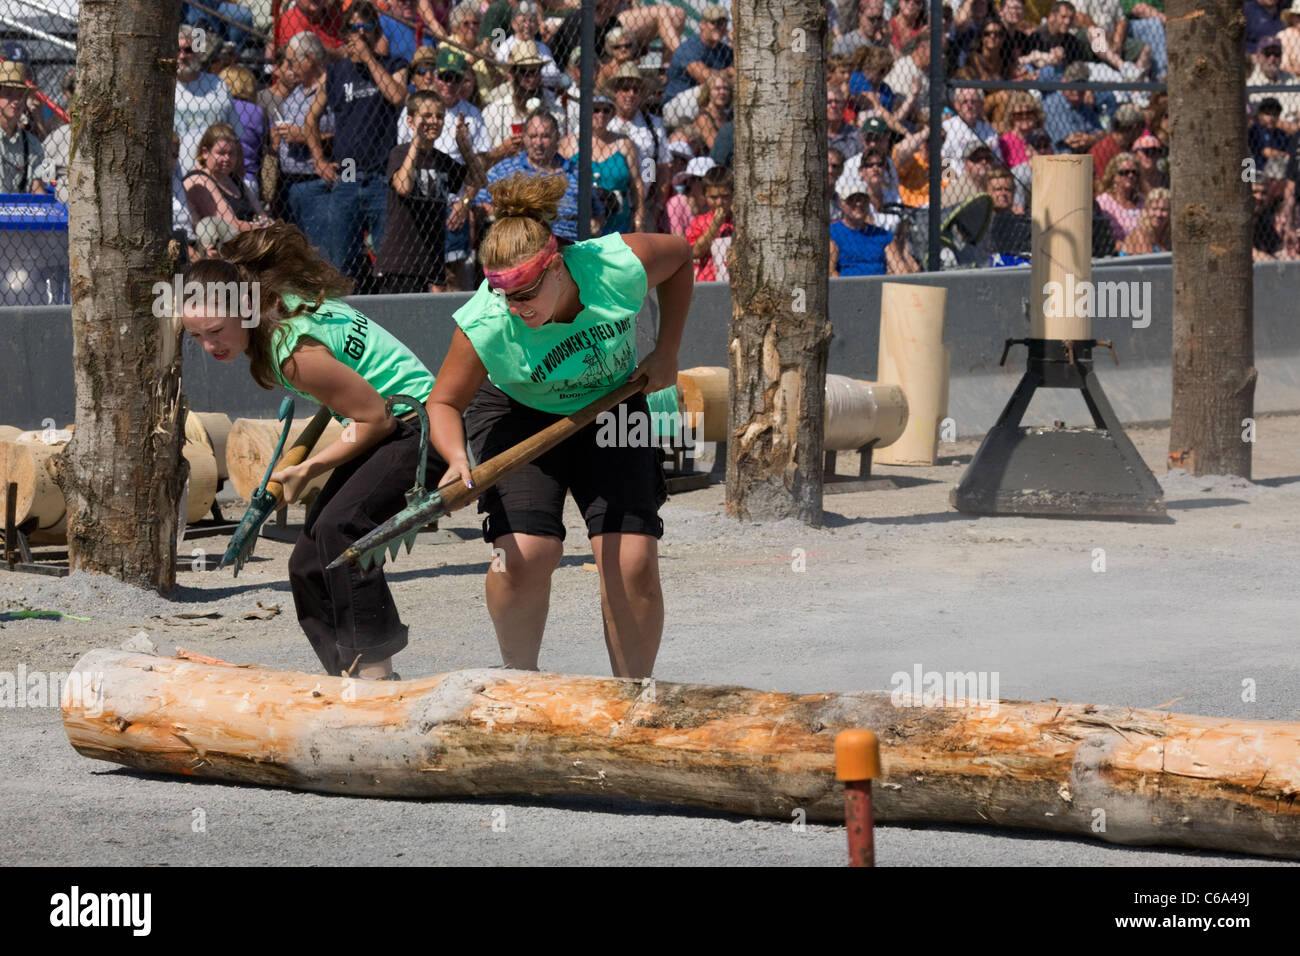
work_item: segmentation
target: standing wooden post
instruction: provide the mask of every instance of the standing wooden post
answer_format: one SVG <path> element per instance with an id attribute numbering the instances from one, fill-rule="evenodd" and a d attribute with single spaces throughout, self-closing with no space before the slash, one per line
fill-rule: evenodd
<path id="1" fill-rule="evenodd" d="M 735 235 L 729 263 L 733 310 L 728 351 L 732 386 L 729 410 L 726 503 L 728 514 L 741 519 L 775 519 L 794 516 L 815 527 L 822 523 L 823 392 L 830 333 L 828 319 L 828 197 L 826 189 L 825 11 L 817 0 L 738 0 L 733 5 L 736 54 L 735 157 Z"/>
<path id="2" fill-rule="evenodd" d="M 186 475 L 181 456 L 180 327 L 169 307 L 162 318 L 154 317 L 155 282 L 171 282 L 172 264 L 167 252 L 171 221 L 169 189 L 179 3 L 150 0 L 105 0 L 82 4 L 78 32 L 77 101 L 73 119 L 69 235 L 77 426 L 72 442 L 55 463 L 55 476 L 67 500 L 70 568 L 99 571 L 166 594 L 173 587 L 178 505 Z"/>
<path id="3" fill-rule="evenodd" d="M 1243 100 L 1245 58 L 1242 49 L 1245 22 L 1240 5 L 1198 0 L 1170 0 L 1167 8 L 1168 84 L 1170 102 L 1173 271 L 1173 365 L 1170 464 L 1198 474 L 1229 474 L 1251 477 L 1252 443 L 1243 439 L 1247 419 L 1252 419 L 1257 370 L 1254 366 L 1253 317 L 1252 223 L 1250 187 L 1243 173 L 1243 160 L 1248 157 Z"/>

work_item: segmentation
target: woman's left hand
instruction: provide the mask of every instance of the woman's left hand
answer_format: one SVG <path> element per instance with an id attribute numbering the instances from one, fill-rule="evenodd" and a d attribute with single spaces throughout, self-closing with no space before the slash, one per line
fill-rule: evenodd
<path id="1" fill-rule="evenodd" d="M 632 374 L 632 380 L 644 374 L 649 378 L 643 390 L 646 394 L 676 385 L 677 381 L 678 363 L 676 355 L 655 349 L 640 363 Z"/>
<path id="2" fill-rule="evenodd" d="M 283 504 L 290 504 L 295 503 L 310 480 L 313 476 L 306 462 L 294 465 L 289 465 L 271 474 L 269 481 L 280 483 L 283 487 Z"/>

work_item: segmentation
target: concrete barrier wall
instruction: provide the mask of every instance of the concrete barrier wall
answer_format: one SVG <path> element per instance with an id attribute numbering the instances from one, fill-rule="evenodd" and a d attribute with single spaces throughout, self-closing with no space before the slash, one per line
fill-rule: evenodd
<path id="1" fill-rule="evenodd" d="M 1025 350 L 1014 347 L 1005 367 L 997 366 L 1005 340 L 1028 335 L 1029 268 L 959 271 L 887 280 L 947 286 L 946 340 L 953 354 L 949 409 L 961 438 L 981 435 L 993 424 L 1023 371 Z M 1095 352 L 1097 373 L 1118 415 L 1126 423 L 1167 422 L 1170 416 L 1172 272 L 1168 253 L 1094 265 L 1094 281 L 1149 283 L 1150 324 L 1136 329 L 1132 318 L 1093 318 L 1093 337 L 1114 341 L 1118 366 L 1104 349 Z M 0 308 L 0 423 L 35 429 L 50 417 L 60 426 L 72 420 L 74 411 L 70 311 L 69 307 Z M 1258 413 L 1300 412 L 1300 263 L 1260 263 L 1255 266 L 1255 348 L 1260 377 L 1255 399 Z M 871 380 L 876 374 L 881 277 L 830 280 L 830 313 L 834 326 L 829 371 Z M 469 297 L 464 294 L 365 297 L 355 304 L 413 349 L 435 372 L 445 355 L 454 325 L 451 315 Z M 279 397 L 254 385 L 243 358 L 223 366 L 207 358 L 188 337 L 185 344 L 185 390 L 193 409 L 225 412 L 232 417 L 274 417 Z M 680 355 L 680 366 L 725 365 L 732 296 L 724 283 L 697 285 Z M 1025 422 L 1091 422 L 1077 393 L 1038 393 Z M 642 313 L 638 331 L 642 355 L 651 346 L 658 321 L 653 296 Z"/>

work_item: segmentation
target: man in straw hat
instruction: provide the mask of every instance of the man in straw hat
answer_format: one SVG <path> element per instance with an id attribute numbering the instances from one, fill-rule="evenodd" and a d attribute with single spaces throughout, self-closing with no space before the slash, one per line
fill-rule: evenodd
<path id="1" fill-rule="evenodd" d="M 27 97 L 26 69 L 23 63 L 7 60 L 0 62 L 0 193 L 38 193 L 44 191 L 45 183 L 36 176 L 37 168 L 44 162 L 44 151 L 40 140 L 21 125 Z"/>
<path id="2" fill-rule="evenodd" d="M 624 63 L 614 75 L 611 94 L 615 107 L 615 116 L 609 120 L 607 128 L 611 132 L 628 136 L 636 148 L 646 204 L 645 216 L 648 222 L 656 223 L 666 197 L 656 190 L 657 184 L 670 182 L 672 157 L 668 147 L 668 139 L 661 120 L 643 109 L 648 83 L 635 63 Z"/>
<path id="3" fill-rule="evenodd" d="M 564 113 L 551 92 L 542 87 L 542 68 L 549 60 L 541 55 L 535 40 L 520 40 L 513 45 L 508 60 L 510 75 L 508 94 L 495 99 L 483 111 L 484 120 L 494 150 L 513 137 L 519 138 L 519 149 L 512 149 L 510 156 L 522 149 L 522 127 L 528 114 L 534 110 L 541 108 L 554 115 L 562 133 L 566 131 Z"/>

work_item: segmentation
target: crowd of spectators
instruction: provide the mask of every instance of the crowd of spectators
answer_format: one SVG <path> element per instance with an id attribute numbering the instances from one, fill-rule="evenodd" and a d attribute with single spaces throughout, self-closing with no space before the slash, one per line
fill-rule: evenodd
<path id="1" fill-rule="evenodd" d="M 173 192 L 174 228 L 195 257 L 210 254 L 223 239 L 278 219 L 296 223 L 331 262 L 368 292 L 471 289 L 478 278 L 475 248 L 493 214 L 489 184 L 515 172 L 564 173 L 571 181 L 554 231 L 569 241 L 578 236 L 580 11 L 575 0 L 298 0 L 286 3 L 274 25 L 264 2 L 204 3 L 221 17 L 185 4 L 178 41 Z M 962 86 L 960 80 L 1134 83 L 1162 79 L 1167 66 L 1162 0 L 956 0 L 944 6 L 940 43 L 948 83 L 940 118 L 941 205 L 947 214 L 973 202 L 991 207 L 988 230 L 978 243 L 988 261 L 1015 261 L 1028 253 L 1033 156 L 1053 153 L 1091 153 L 1094 173 L 1094 253 L 1105 255 L 1169 250 L 1168 101 L 1164 93 L 985 89 Z M 735 68 L 729 5 L 692 6 L 596 0 L 592 232 L 660 231 L 681 234 L 692 244 L 697 279 L 725 281 L 732 228 Z M 832 275 L 863 275 L 917 271 L 925 259 L 915 233 L 929 199 L 930 4 L 917 0 L 828 0 L 827 85 L 828 182 Z M 1249 95 L 1249 156 L 1257 221 L 1256 258 L 1296 258 L 1300 250 L 1295 194 L 1300 121 L 1300 6 L 1247 0 L 1245 10 L 1251 85 L 1296 86 L 1296 90 Z M 0 191 L 38 191 L 51 182 L 64 197 L 68 128 L 13 130 L 21 109 L 21 63 L 0 62 Z"/>

